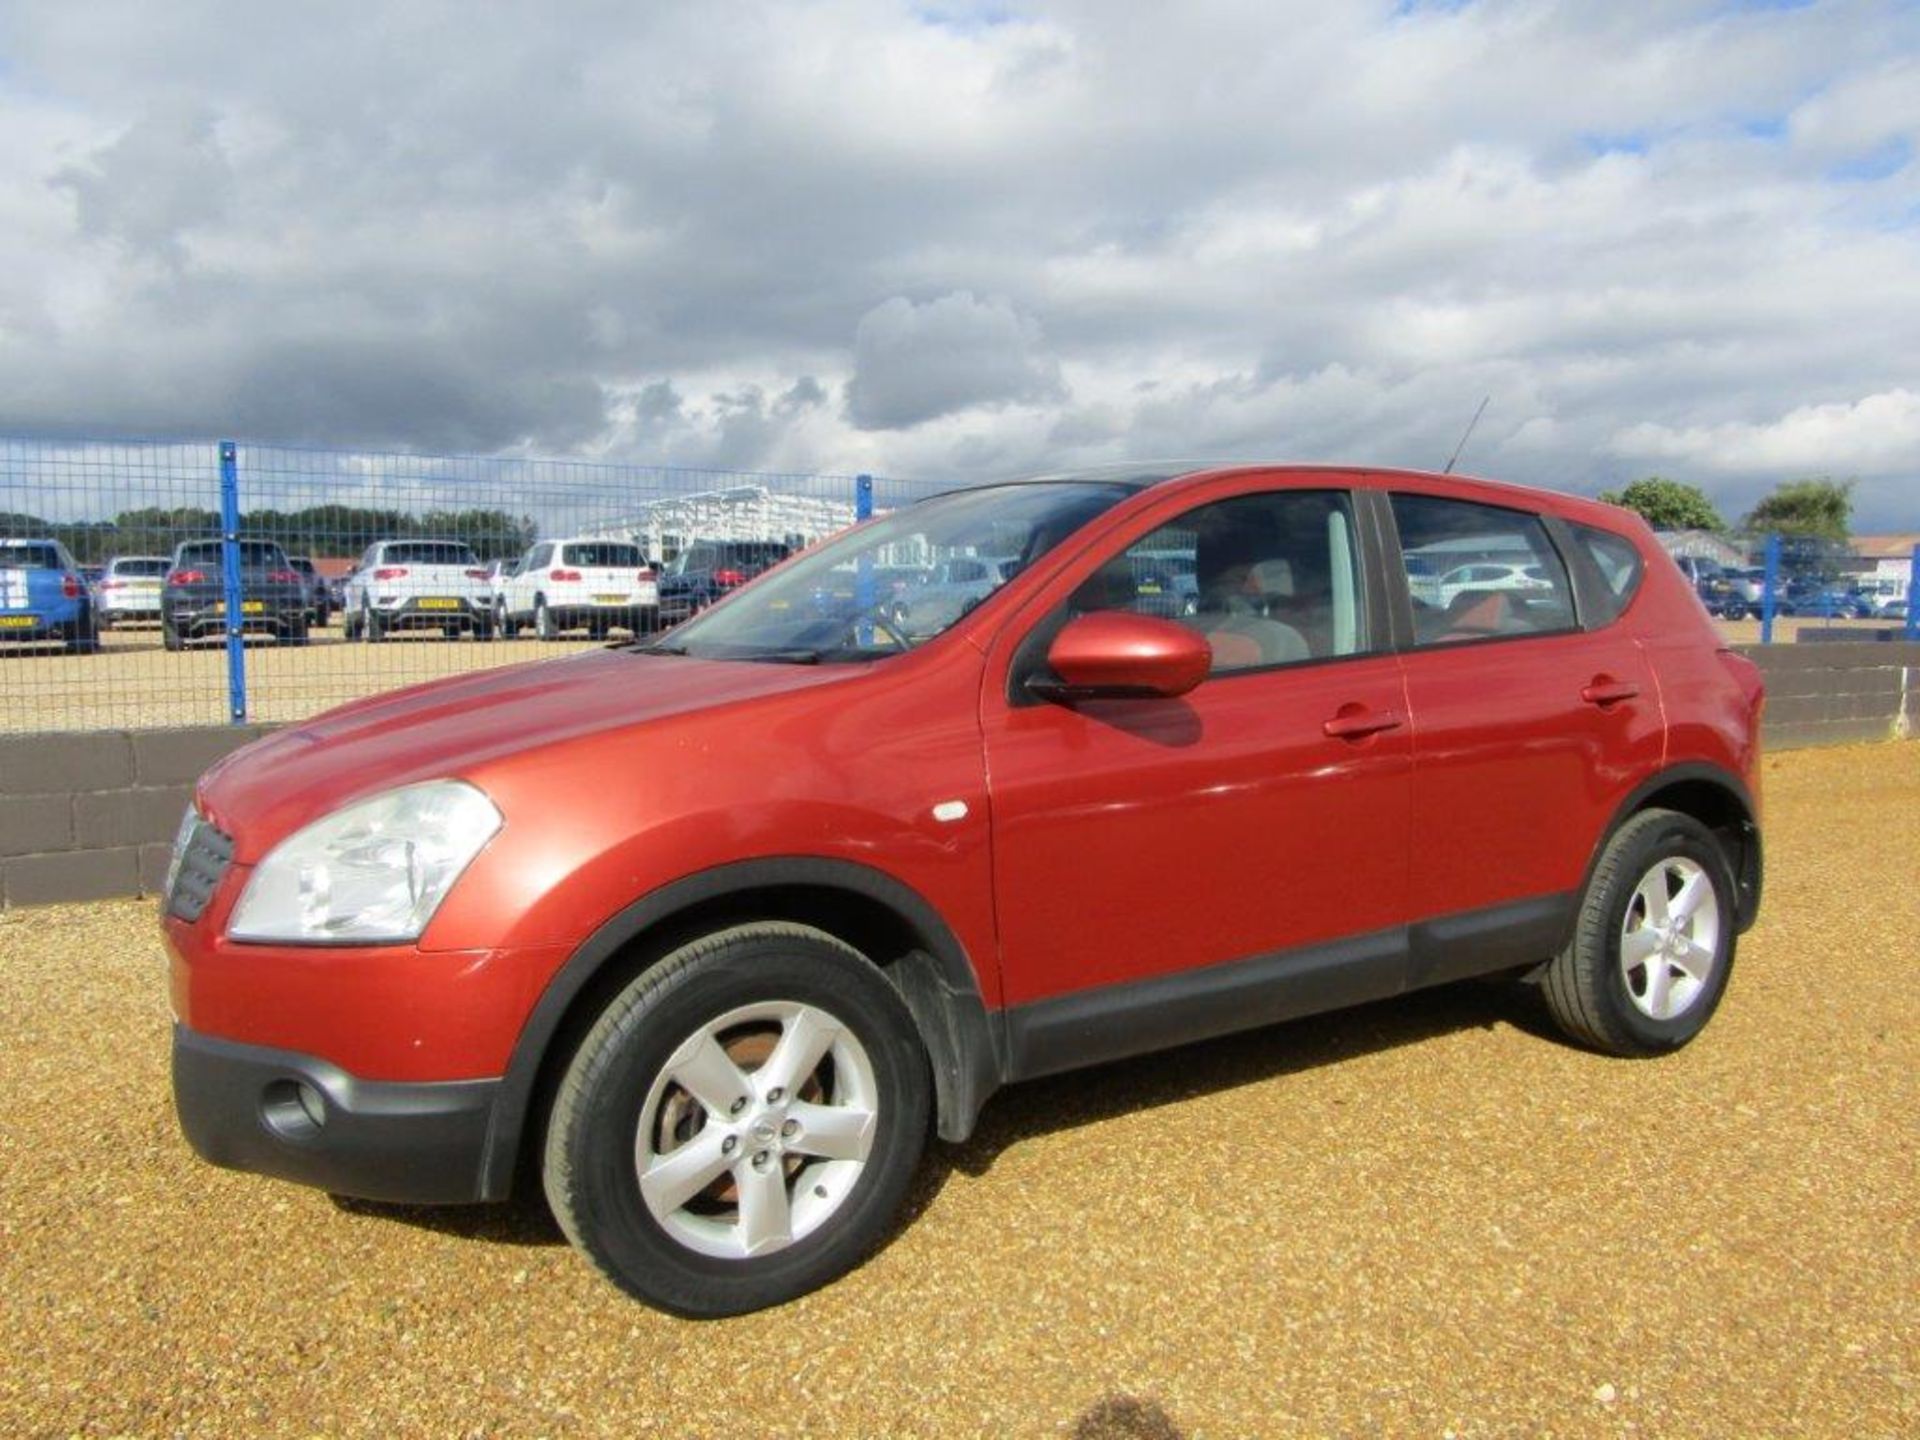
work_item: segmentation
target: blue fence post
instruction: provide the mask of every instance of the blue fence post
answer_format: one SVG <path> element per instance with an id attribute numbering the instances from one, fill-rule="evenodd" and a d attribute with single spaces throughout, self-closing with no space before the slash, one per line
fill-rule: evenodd
<path id="1" fill-rule="evenodd" d="M 1911 554 L 1907 589 L 1904 631 L 1904 639 L 1910 642 L 1920 640 L 1920 544 L 1916 544 Z"/>
<path id="2" fill-rule="evenodd" d="M 220 441 L 219 448 L 223 535 L 223 578 L 227 627 L 226 644 L 230 721 L 242 725 L 247 720 L 247 707 L 239 535 L 240 517 L 236 442 Z"/>
<path id="3" fill-rule="evenodd" d="M 1781 555 L 1781 540 L 1778 533 L 1767 535 L 1764 557 L 1764 572 L 1762 606 L 1761 644 L 1773 644 L 1773 632 Z"/>
<path id="4" fill-rule="evenodd" d="M 855 614 L 858 618 L 854 640 L 862 648 L 871 647 L 874 627 L 871 616 L 875 603 L 871 554 L 862 552 L 856 563 Z M 855 522 L 863 522 L 871 518 L 873 510 L 873 481 L 871 475 L 861 474 L 855 478 Z"/>

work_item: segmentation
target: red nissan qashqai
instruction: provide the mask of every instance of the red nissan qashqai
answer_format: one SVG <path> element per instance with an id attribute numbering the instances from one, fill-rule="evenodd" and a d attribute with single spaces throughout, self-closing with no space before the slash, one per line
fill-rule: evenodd
<path id="1" fill-rule="evenodd" d="M 352 704 L 260 739 L 206 774 L 179 834 L 166 896 L 177 1112 L 206 1159 L 376 1200 L 496 1201 L 536 1173 L 565 1232 L 614 1282 L 651 1303 L 693 1316 L 742 1312 L 804 1293 L 853 1267 L 893 1224 L 928 1132 L 960 1142 L 999 1085 L 1477 975 L 1530 980 L 1572 1038 L 1613 1055 L 1656 1056 L 1689 1042 L 1716 1009 L 1761 890 L 1755 744 L 1763 691 L 1640 520 L 1623 510 L 1552 493 L 1427 474 L 1334 468 L 1165 466 L 1077 474 L 958 490 L 860 525 L 793 559 L 656 641 L 457 677 Z"/>

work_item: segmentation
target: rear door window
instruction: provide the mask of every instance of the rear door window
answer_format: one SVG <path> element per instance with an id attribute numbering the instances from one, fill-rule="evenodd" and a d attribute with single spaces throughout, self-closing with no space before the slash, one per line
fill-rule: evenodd
<path id="1" fill-rule="evenodd" d="M 1566 567 L 1537 514 L 1508 508 L 1436 496 L 1396 493 L 1390 497 L 1413 608 L 1415 645 L 1426 646 L 1548 633 L 1574 628 L 1572 591 Z"/>

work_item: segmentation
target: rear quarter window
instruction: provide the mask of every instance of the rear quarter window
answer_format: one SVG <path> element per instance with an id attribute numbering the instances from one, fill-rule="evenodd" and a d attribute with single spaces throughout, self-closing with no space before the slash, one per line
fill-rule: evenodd
<path id="1" fill-rule="evenodd" d="M 1600 528 L 1570 521 L 1569 528 L 1577 542 L 1593 562 L 1603 581 L 1598 598 L 1599 612 L 1587 618 L 1595 625 L 1610 624 L 1622 614 L 1636 593 L 1644 573 L 1644 560 L 1638 548 L 1627 538 Z"/>

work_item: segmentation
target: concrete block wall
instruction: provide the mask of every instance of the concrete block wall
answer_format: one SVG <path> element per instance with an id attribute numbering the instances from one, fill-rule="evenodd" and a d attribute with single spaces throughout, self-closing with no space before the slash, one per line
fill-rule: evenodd
<path id="1" fill-rule="evenodd" d="M 1920 736 L 1920 643 L 1892 642 L 1845 642 L 1739 647 L 1764 671 L 1768 695 L 1762 730 L 1763 747 L 1774 749 Z"/>
<path id="2" fill-rule="evenodd" d="M 198 776 L 217 759 L 266 731 L 263 727 L 221 727 L 203 729 L 93 732 L 0 736 L 0 905 L 14 906 L 157 894 L 165 876 L 171 843 Z"/>

